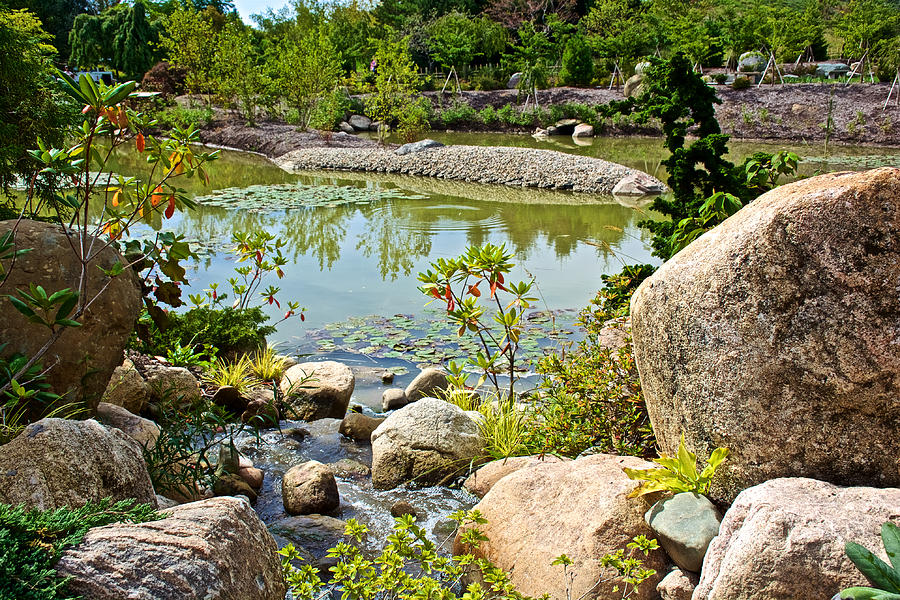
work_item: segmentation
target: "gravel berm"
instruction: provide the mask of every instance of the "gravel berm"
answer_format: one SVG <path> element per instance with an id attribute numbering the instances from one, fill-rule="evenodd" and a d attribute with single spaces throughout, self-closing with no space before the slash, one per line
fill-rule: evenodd
<path id="1" fill-rule="evenodd" d="M 480 183 L 562 190 L 598 194 L 610 194 L 617 183 L 627 176 L 641 172 L 609 161 L 548 150 L 522 148 L 452 145 L 399 156 L 390 148 L 319 148 L 295 150 L 274 159 L 275 164 L 290 172 L 326 170 L 363 171 L 425 176 Z"/>

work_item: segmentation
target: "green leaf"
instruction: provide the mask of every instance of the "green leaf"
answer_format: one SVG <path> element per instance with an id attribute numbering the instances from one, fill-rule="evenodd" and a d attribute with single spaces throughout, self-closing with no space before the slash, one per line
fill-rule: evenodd
<path id="1" fill-rule="evenodd" d="M 891 563 L 894 568 L 895 572 L 900 573 L 900 529 L 893 522 L 885 522 L 882 526 L 881 535 L 886 554 L 887 554 Z"/>
<path id="2" fill-rule="evenodd" d="M 889 592 L 868 587 L 854 587 L 845 589 L 840 592 L 840 598 L 843 600 L 900 600 L 900 594 Z"/>
<path id="3" fill-rule="evenodd" d="M 130 81 L 120 84 L 105 94 L 104 101 L 107 106 L 112 106 L 120 103 L 132 93 L 136 87 L 136 82 Z"/>
<path id="4" fill-rule="evenodd" d="M 868 580 L 873 585 L 883 590 L 900 593 L 900 575 L 881 559 L 864 547 L 854 542 L 846 542 L 845 547 L 846 554 Z"/>
<path id="5" fill-rule="evenodd" d="M 16 309 L 30 320 L 32 320 L 37 317 L 36 313 L 23 301 L 13 296 L 7 295 L 7 297 Z"/>
<path id="6" fill-rule="evenodd" d="M 63 319 L 67 318 L 72 312 L 78 300 L 78 294 L 72 293 L 67 297 L 66 297 L 60 305 L 55 318 L 56 322 L 59 323 Z"/>

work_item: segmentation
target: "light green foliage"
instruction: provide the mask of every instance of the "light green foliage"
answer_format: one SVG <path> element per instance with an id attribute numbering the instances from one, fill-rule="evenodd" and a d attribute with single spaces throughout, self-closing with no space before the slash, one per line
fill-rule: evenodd
<path id="1" fill-rule="evenodd" d="M 214 55 L 213 70 L 216 91 L 220 98 L 228 104 L 236 102 L 242 115 L 250 126 L 254 126 L 259 102 L 259 95 L 265 92 L 270 83 L 262 71 L 260 64 L 260 58 L 252 40 L 250 30 L 236 19 L 225 26 L 218 37 Z"/>
<path id="2" fill-rule="evenodd" d="M 622 587 L 614 586 L 613 591 L 622 593 L 620 598 L 624 599 L 629 597 L 635 593 L 643 582 L 656 574 L 656 570 L 645 568 L 642 557 L 647 557 L 651 551 L 659 549 L 658 542 L 654 539 L 649 539 L 644 536 L 640 535 L 633 538 L 626 547 L 600 557 L 599 562 L 607 570 L 593 586 L 592 590 L 604 583 L 613 581 L 620 582 Z M 571 558 L 564 554 L 556 558 L 550 565 L 555 566 L 562 566 L 567 592 L 567 598 L 571 598 L 572 592 L 572 584 L 577 574 L 571 567 L 574 563 Z"/>
<path id="3" fill-rule="evenodd" d="M 335 46 L 326 23 L 322 17 L 317 17 L 318 23 L 314 23 L 307 29 L 294 25 L 277 43 L 266 59 L 277 94 L 283 98 L 288 107 L 296 109 L 299 113 L 299 124 L 305 127 L 311 125 L 316 111 L 324 103 L 342 99 L 342 92 L 335 91 L 342 73 L 341 46 Z M 345 107 L 341 105 L 321 108 L 321 113 L 316 116 L 316 124 L 330 130 L 342 119 Z"/>
<path id="4" fill-rule="evenodd" d="M 673 253 L 677 253 L 707 231 L 720 224 L 726 219 L 736 213 L 742 206 L 740 200 L 732 194 L 721 192 L 716 192 L 706 200 L 700 208 L 697 216 L 682 219 L 677 225 L 673 234 L 672 243 Z"/>
<path id="5" fill-rule="evenodd" d="M 256 351 L 250 358 L 250 368 L 254 377 L 263 382 L 268 382 L 277 381 L 281 376 L 287 367 L 287 362 L 285 358 L 278 355 L 275 347 L 269 345 Z"/>
<path id="6" fill-rule="evenodd" d="M 305 566 L 298 568 L 290 563 L 299 559 L 296 549 L 291 546 L 279 550 L 287 584 L 296 600 L 307 600 L 327 598 L 339 587 L 345 598 L 361 600 L 376 597 L 388 600 L 406 598 L 439 598 L 446 600 L 461 598 L 468 600 L 528 600 L 513 588 L 508 575 L 484 559 L 477 559 L 471 554 L 449 557 L 439 554 L 437 545 L 426 537 L 424 529 L 415 524 L 414 517 L 408 515 L 395 519 L 394 532 L 387 537 L 385 548 L 372 559 L 359 548 L 369 528 L 353 519 L 347 521 L 345 532 L 348 542 L 341 542 L 328 551 L 328 556 L 337 559 L 337 564 L 329 569 L 333 575 L 327 582 L 320 579 L 318 570 Z M 465 528 L 460 535 L 461 543 L 473 549 L 485 538 L 478 528 L 485 520 L 477 510 L 456 512 L 449 517 Z M 480 583 L 469 583 L 463 596 L 458 597 L 453 590 L 468 572 L 480 573 L 484 586 Z"/>
<path id="7" fill-rule="evenodd" d="M 212 91 L 214 84 L 215 51 L 218 44 L 218 29 L 213 22 L 208 12 L 200 13 L 184 5 L 179 4 L 174 12 L 167 17 L 164 23 L 164 32 L 160 37 L 160 45 L 171 63 L 186 69 L 186 85 L 189 92 L 195 94 Z"/>
<path id="8" fill-rule="evenodd" d="M 717 448 L 712 452 L 705 468 L 698 472 L 697 465 L 697 456 L 686 449 L 684 436 L 682 435 L 676 457 L 669 457 L 664 454 L 653 462 L 660 464 L 662 468 L 642 470 L 626 468 L 622 469 L 629 478 L 643 482 L 627 496 L 631 498 L 659 491 L 684 492 L 691 492 L 699 494 L 706 494 L 709 490 L 712 478 L 717 468 L 729 456 L 729 450 L 725 448 Z"/>
<path id="9" fill-rule="evenodd" d="M 843 38 L 845 51 L 853 58 L 861 58 L 864 54 L 881 41 L 900 35 L 900 16 L 896 6 L 884 0 L 850 0 L 835 23 L 835 32 Z"/>
<path id="10" fill-rule="evenodd" d="M 27 510 L 22 506 L 0 505 L 0 598 L 20 600 L 61 600 L 74 598 L 67 590 L 67 579 L 58 576 L 53 566 L 64 550 L 79 543 L 89 529 L 113 523 L 140 523 L 157 520 L 164 517 L 148 505 L 138 504 L 132 500 L 123 500 L 113 504 L 109 498 L 95 502 L 90 502 L 77 509 L 62 508 L 48 511 Z"/>
<path id="11" fill-rule="evenodd" d="M 429 270 L 417 276 L 422 285 L 418 289 L 426 296 L 446 303 L 447 317 L 457 329 L 457 335 L 461 337 L 468 332 L 477 338 L 481 348 L 469 361 L 482 373 L 476 388 L 489 379 L 497 396 L 511 401 L 514 397 L 514 384 L 518 377 L 516 359 L 519 348 L 524 311 L 537 299 L 530 296 L 534 281 L 507 283 L 505 277 L 511 271 L 513 255 L 502 246 L 488 244 L 482 247 L 470 247 L 461 257 L 432 261 Z M 510 379 L 508 389 L 502 391 L 498 375 L 502 369 Z M 496 307 L 493 314 L 493 326 L 486 324 L 483 319 L 487 312 L 487 307 Z M 501 291 L 506 297 L 501 300 Z"/>
<path id="12" fill-rule="evenodd" d="M 653 37 L 654 27 L 643 3 L 632 0 L 599 0 L 592 4 L 587 14 L 582 20 L 582 24 L 588 33 L 590 43 L 598 54 L 606 58 L 618 58 L 625 63 L 631 63 L 643 55 L 652 53 L 657 42 Z"/>
<path id="13" fill-rule="evenodd" d="M 881 529 L 881 536 L 885 551 L 889 558 L 891 564 L 886 563 L 873 553 L 861 545 L 854 542 L 846 542 L 844 551 L 873 587 L 853 587 L 845 589 L 840 592 L 840 598 L 850 600 L 900 600 L 900 529 L 893 522 L 885 522 Z"/>
<path id="14" fill-rule="evenodd" d="M 215 359 L 203 374 L 203 381 L 217 387 L 233 387 L 241 394 L 245 394 L 263 383 L 255 376 L 253 363 L 248 356 L 244 355 L 234 360 Z"/>
<path id="15" fill-rule="evenodd" d="M 419 77 L 418 72 L 410 57 L 407 38 L 389 39 L 380 41 L 376 55 L 377 67 L 375 83 L 375 92 L 366 99 L 367 114 L 375 120 L 391 125 L 399 125 L 398 131 L 407 141 L 427 129 L 427 120 L 423 121 L 422 114 L 424 108 L 418 96 Z"/>
<path id="16" fill-rule="evenodd" d="M 55 54 L 54 48 L 48 43 L 50 36 L 41 29 L 40 21 L 29 12 L 0 9 L 0 110 L 0 193 L 5 193 L 18 176 L 26 177 L 35 170 L 26 150 L 36 147 L 39 137 L 52 146 L 62 145 L 66 128 L 72 123 L 77 112 L 72 104 L 67 104 L 54 80 L 56 73 L 51 62 Z M 12 213 L 12 208 L 0 202 L 0 218 L 11 218 L 14 214 L 5 214 L 5 209 Z"/>

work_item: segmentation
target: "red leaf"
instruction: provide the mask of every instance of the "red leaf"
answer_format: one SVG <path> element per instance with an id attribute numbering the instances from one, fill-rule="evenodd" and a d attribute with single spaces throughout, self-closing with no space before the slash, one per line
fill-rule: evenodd
<path id="1" fill-rule="evenodd" d="M 145 148 L 145 139 L 142 133 L 138 133 L 136 137 L 136 147 L 139 153 L 143 152 Z"/>
<path id="2" fill-rule="evenodd" d="M 491 282 L 490 287 L 490 298 L 494 298 L 498 284 L 497 280 L 493 282 Z"/>
<path id="3" fill-rule="evenodd" d="M 174 215 L 175 207 L 175 199 L 174 195 L 169 197 L 168 205 L 164 213 L 164 214 L 167 219 L 172 217 Z"/>
<path id="4" fill-rule="evenodd" d="M 442 296 L 440 292 L 435 288 L 434 287 L 431 291 L 431 295 L 435 298 L 439 299 L 443 297 Z"/>
<path id="5" fill-rule="evenodd" d="M 498 273 L 497 281 L 501 284 L 503 284 L 505 281 L 502 273 Z"/>
<path id="6" fill-rule="evenodd" d="M 449 283 L 446 287 L 444 297 L 449 300 L 452 298 L 452 291 L 450 286 Z"/>
<path id="7" fill-rule="evenodd" d="M 305 316 L 302 312 L 300 315 L 301 321 L 305 321 Z"/>
<path id="8" fill-rule="evenodd" d="M 469 293 L 474 296 L 476 297 L 480 297 L 481 293 L 479 289 L 477 284 L 469 286 Z"/>

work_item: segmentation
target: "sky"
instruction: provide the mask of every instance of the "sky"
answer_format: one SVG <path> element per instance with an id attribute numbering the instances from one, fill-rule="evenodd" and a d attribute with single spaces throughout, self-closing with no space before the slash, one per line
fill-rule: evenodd
<path id="1" fill-rule="evenodd" d="M 288 0 L 232 0 L 240 15 L 243 21 L 248 24 L 253 24 L 250 18 L 252 14 L 258 14 L 264 12 L 269 8 L 277 10 L 282 7 L 288 4 Z"/>

